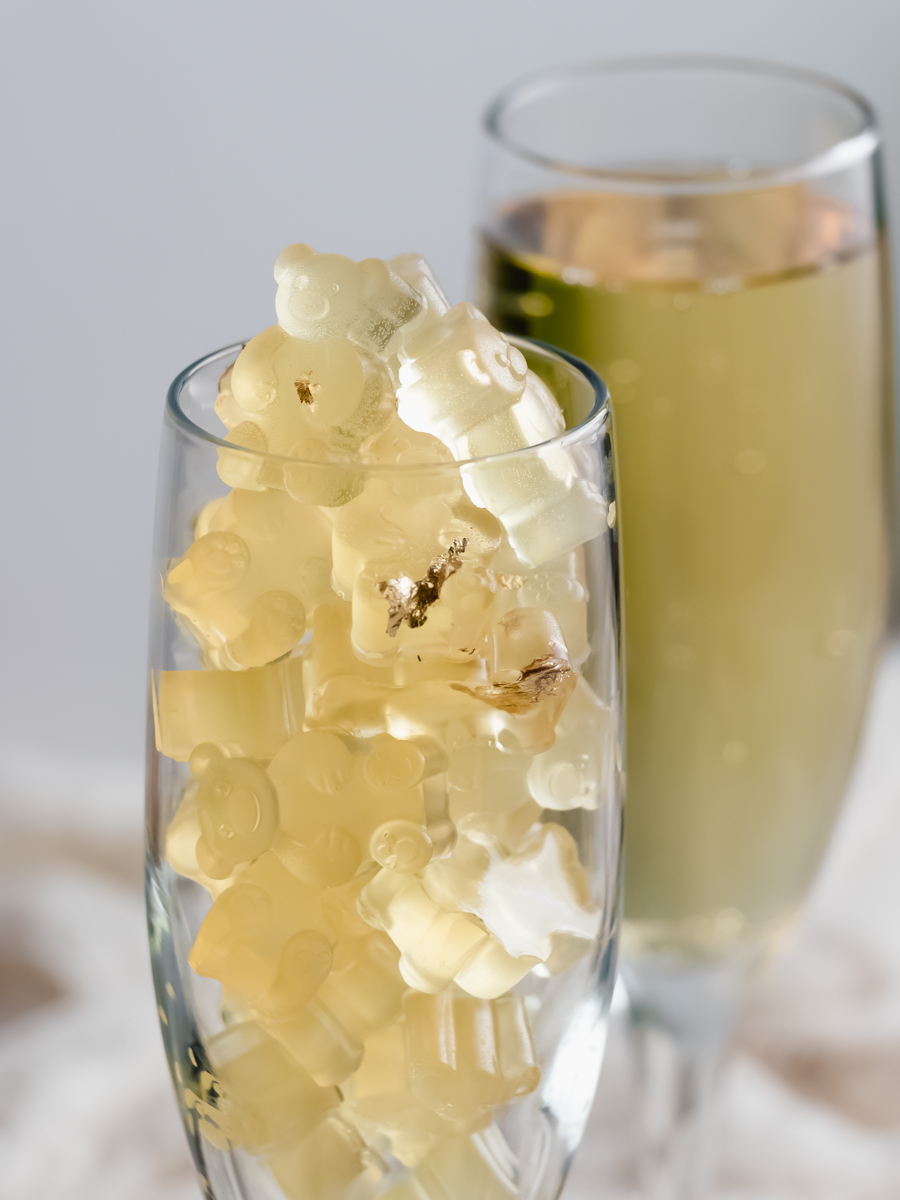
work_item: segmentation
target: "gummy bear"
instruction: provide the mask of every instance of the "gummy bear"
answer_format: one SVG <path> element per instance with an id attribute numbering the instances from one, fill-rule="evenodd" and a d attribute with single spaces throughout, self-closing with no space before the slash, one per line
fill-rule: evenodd
<path id="1" fill-rule="evenodd" d="M 496 840 L 475 831 L 461 833 L 451 856 L 428 866 L 423 875 L 424 888 L 433 901 L 443 908 L 451 906 L 475 914 L 508 954 L 520 960 L 525 955 L 544 962 L 552 955 L 555 937 L 563 934 L 583 940 L 586 949 L 600 931 L 600 914 L 591 901 L 586 874 L 579 861 L 576 843 L 567 831 L 556 823 L 535 825 L 512 853 L 500 846 Z"/>
<path id="2" fill-rule="evenodd" d="M 319 890 L 298 880 L 284 867 L 275 853 L 270 850 L 242 870 L 236 882 L 217 898 L 199 930 L 190 958 L 191 965 L 196 972 L 216 979 L 252 1003 L 264 996 L 276 982 L 282 950 L 293 935 L 309 930 L 328 936 L 329 930 L 319 902 Z"/>
<path id="3" fill-rule="evenodd" d="M 166 601 L 187 621 L 201 645 L 214 657 L 217 665 L 234 668 L 261 666 L 289 652 L 304 636 L 308 612 L 332 595 L 329 584 L 331 525 L 318 509 L 298 504 L 283 492 L 235 490 L 209 516 L 209 531 L 195 541 L 184 556 L 169 570 L 165 592 Z"/>
<path id="4" fill-rule="evenodd" d="M 528 372 L 524 357 L 470 304 L 456 306 L 400 348 L 398 413 L 413 428 L 439 437 L 461 461 L 520 450 L 549 441 L 563 431 L 560 410 L 545 384 Z M 532 567 L 595 538 L 605 530 L 607 512 L 598 481 L 583 476 L 567 449 L 549 444 L 546 449 L 528 455 L 470 463 L 462 468 L 463 481 L 472 499 L 498 517 L 519 557 Z"/>
<path id="5" fill-rule="evenodd" d="M 480 1112 L 468 1121 L 454 1120 L 441 1115 L 417 1099 L 411 1090 L 404 1033 L 405 1021 L 388 1026 L 366 1039 L 363 1060 L 352 1081 L 352 1096 L 348 1113 L 349 1119 L 370 1139 L 388 1137 L 392 1154 L 404 1165 L 414 1167 L 423 1161 L 439 1142 L 483 1127 L 490 1119 Z"/>
<path id="6" fill-rule="evenodd" d="M 277 287 L 276 310 L 281 327 L 295 338 L 313 341 L 349 337 L 368 349 L 385 354 L 399 331 L 422 315 L 424 304 L 416 291 L 380 260 L 368 259 L 358 263 L 339 255 L 317 253 L 307 246 L 297 243 L 284 250 L 275 265 Z"/>
<path id="7" fill-rule="evenodd" d="M 500 334 L 472 304 L 462 303 L 453 308 L 400 348 L 400 387 L 398 391 L 398 413 L 411 428 L 434 435 L 455 450 L 454 440 L 486 419 L 511 407 L 523 395 L 527 368 L 524 356 Z"/>
<path id="8" fill-rule="evenodd" d="M 578 807 L 593 809 L 598 807 L 601 795 L 609 794 L 611 787 L 610 775 L 614 768 L 612 710 L 598 699 L 583 676 L 579 676 L 576 687 L 568 700 L 556 728 L 556 738 L 552 748 L 534 757 L 528 772 L 528 787 L 535 800 L 546 808 L 562 811 Z"/>
<path id="9" fill-rule="evenodd" d="M 254 860 L 268 849 L 274 837 L 278 821 L 277 799 L 266 772 L 253 760 L 238 758 L 225 758 L 214 744 L 203 758 L 196 804 L 201 832 L 208 853 L 230 865 Z M 197 774 L 194 765 L 197 754 L 196 748 L 191 757 L 192 772 Z"/>
<path id="10" fill-rule="evenodd" d="M 312 731 L 299 734 L 281 749 L 270 764 L 269 775 L 278 793 L 282 833 L 299 846 L 309 848 L 308 864 L 300 850 L 293 861 L 279 848 L 279 857 L 295 874 L 319 886 L 341 883 L 352 876 L 364 855 L 368 856 L 369 842 L 378 827 L 391 820 L 403 819 L 421 827 L 426 822 L 422 787 L 413 786 L 388 790 L 372 786 L 367 777 L 364 756 L 351 754 L 345 743 L 333 733 Z M 311 878 L 309 873 L 323 870 L 319 863 L 335 863 L 347 863 L 345 878 Z"/>
<path id="11" fill-rule="evenodd" d="M 362 1059 L 364 1039 L 399 1016 L 401 997 L 406 987 L 398 972 L 396 952 L 384 935 L 371 935 L 348 946 L 346 961 L 330 972 L 306 1005 L 287 1018 L 262 1020 L 263 1027 L 277 1039 L 317 1082 L 323 1085 L 340 1084 L 356 1071 Z"/>
<path id="12" fill-rule="evenodd" d="M 152 695 L 157 747 L 162 754 L 181 762 L 187 762 L 193 750 L 199 743 L 214 743 L 234 756 L 268 760 L 302 725 L 305 709 L 302 659 L 289 660 L 241 672 L 212 670 L 202 671 L 161 671 L 154 675 Z"/>
<path id="13" fill-rule="evenodd" d="M 466 689 L 505 716 L 506 745 L 517 743 L 521 753 L 532 753 L 549 749 L 554 740 L 556 724 L 577 679 L 558 624 L 550 612 L 534 608 L 518 608 L 509 611 L 495 623 L 489 635 L 490 645 L 488 656 L 491 673 L 490 682 Z"/>
<path id="14" fill-rule="evenodd" d="M 401 952 L 400 971 L 410 987 L 426 992 L 438 992 L 454 979 L 467 992 L 489 999 L 502 994 L 522 978 L 539 960 L 532 957 L 517 958 L 508 954 L 475 919 L 458 911 L 445 911 L 433 902 L 415 876 L 383 868 L 360 894 L 360 912 L 373 927 L 383 929 Z"/>
<path id="15" fill-rule="evenodd" d="M 339 1116 L 327 1116 L 314 1132 L 295 1146 L 278 1154 L 268 1156 L 267 1162 L 280 1188 L 288 1200 L 347 1200 L 349 1187 L 353 1184 L 353 1195 L 361 1200 L 375 1187 L 383 1175 L 383 1167 L 356 1131 Z"/>
<path id="16" fill-rule="evenodd" d="M 277 1153 L 286 1151 L 301 1141 L 341 1100 L 337 1089 L 318 1086 L 257 1023 L 251 1021 L 225 1030 L 208 1040 L 207 1052 L 219 1096 L 216 1109 L 201 1115 L 222 1123 L 221 1127 L 231 1142 L 255 1153 Z"/>
<path id="17" fill-rule="evenodd" d="M 411 992 L 404 997 L 405 1034 L 411 1090 L 418 1099 L 444 1117 L 466 1121 L 488 1115 L 495 1108 L 536 1089 L 541 1073 L 535 1062 L 534 1048 L 521 996 L 513 995 L 487 1000 L 444 992 L 434 996 Z"/>

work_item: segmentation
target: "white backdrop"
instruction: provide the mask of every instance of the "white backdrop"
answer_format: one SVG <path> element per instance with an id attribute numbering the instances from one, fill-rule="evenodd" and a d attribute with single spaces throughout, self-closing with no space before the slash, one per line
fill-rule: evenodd
<path id="1" fill-rule="evenodd" d="M 866 92 L 881 110 L 890 148 L 900 137 L 900 5 L 894 0 L 512 0 L 255 1 L 163 0 L 144 2 L 18 0 L 5 10 L 0 48 L 0 168 L 3 177 L 2 468 L 3 551 L 0 752 L 136 762 L 142 752 L 149 545 L 162 398 L 171 376 L 200 354 L 266 326 L 273 319 L 271 263 L 282 246 L 297 239 L 356 257 L 419 249 L 431 259 L 454 299 L 463 297 L 467 283 L 479 115 L 492 92 L 517 75 L 571 60 L 647 52 L 700 51 L 761 56 L 837 73 Z"/>

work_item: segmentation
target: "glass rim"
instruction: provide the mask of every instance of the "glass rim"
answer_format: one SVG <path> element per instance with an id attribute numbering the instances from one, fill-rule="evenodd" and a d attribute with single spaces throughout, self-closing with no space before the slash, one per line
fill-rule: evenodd
<path id="1" fill-rule="evenodd" d="M 202 441 L 235 454 L 246 455 L 253 459 L 325 469 L 355 470 L 365 474 L 410 474 L 440 471 L 455 472 L 466 466 L 512 461 L 538 452 L 565 450 L 598 434 L 611 415 L 609 391 L 604 381 L 594 369 L 575 355 L 537 339 L 510 334 L 505 334 L 510 343 L 520 348 L 537 349 L 549 358 L 558 360 L 584 377 L 593 390 L 594 401 L 590 411 L 582 422 L 544 442 L 493 455 L 446 462 L 390 463 L 364 463 L 347 458 L 328 462 L 275 454 L 232 443 L 197 424 L 181 407 L 181 395 L 188 381 L 203 369 L 232 355 L 236 357 L 247 343 L 238 341 L 210 353 L 192 363 L 177 375 L 168 388 L 165 407 L 166 417 L 180 430 L 196 440 Z"/>
<path id="2" fill-rule="evenodd" d="M 488 138 L 520 159 L 555 173 L 605 182 L 616 190 L 661 193 L 669 192 L 700 193 L 753 190 L 816 179 L 839 172 L 872 156 L 882 142 L 877 116 L 871 103 L 853 87 L 828 74 L 767 61 L 735 56 L 670 54 L 623 57 L 580 62 L 531 73 L 511 82 L 495 96 L 484 113 L 482 127 Z M 502 119 L 513 102 L 532 93 L 536 98 L 572 83 L 574 79 L 603 75 L 612 76 L 655 70 L 660 72 L 715 70 L 794 82 L 846 99 L 856 110 L 861 121 L 859 130 L 817 153 L 786 166 L 729 169 L 726 177 L 697 174 L 670 174 L 628 169 L 584 166 L 535 151 L 511 138 L 502 127 Z"/>

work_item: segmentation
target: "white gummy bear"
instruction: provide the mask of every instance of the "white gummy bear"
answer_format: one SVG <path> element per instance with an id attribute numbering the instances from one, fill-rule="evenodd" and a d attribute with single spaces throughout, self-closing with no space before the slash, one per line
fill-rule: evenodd
<path id="1" fill-rule="evenodd" d="M 428 328 L 399 348 L 401 387 L 398 391 L 398 411 L 402 419 L 414 429 L 434 434 L 456 452 L 454 440 L 486 419 L 511 407 L 523 394 L 527 369 L 524 356 L 507 341 L 472 304 L 462 303 L 454 307 Z"/>
<path id="2" fill-rule="evenodd" d="M 411 428 L 440 437 L 459 461 L 509 453 L 545 442 L 563 432 L 562 415 L 548 388 L 528 369 L 523 355 L 470 304 L 459 304 L 399 348 L 398 413 Z M 550 446 L 529 455 L 470 464 L 462 468 L 464 485 L 475 503 L 490 510 L 501 521 L 519 558 L 534 567 L 599 535 L 605 529 L 607 509 L 596 481 L 583 477 L 569 451 Z"/>
<path id="3" fill-rule="evenodd" d="M 431 899 L 415 876 L 383 868 L 359 895 L 359 911 L 366 921 L 376 929 L 383 929 L 401 952 L 400 971 L 409 986 L 428 993 L 439 992 L 453 980 L 471 994 L 483 999 L 495 999 L 513 986 L 539 961 L 536 957 L 512 956 L 473 918 L 460 912 L 443 910 Z"/>
<path id="4" fill-rule="evenodd" d="M 577 847 L 570 834 L 558 824 L 542 824 L 534 827 L 514 854 L 503 853 L 494 838 L 473 832 L 461 835 L 451 856 L 428 866 L 423 874 L 424 886 L 429 896 L 441 907 L 454 906 L 479 916 L 489 931 L 512 957 L 531 956 L 545 962 L 553 952 L 555 938 L 569 936 L 590 943 L 599 932 L 600 914 L 592 903 L 585 873 L 578 860 Z"/>

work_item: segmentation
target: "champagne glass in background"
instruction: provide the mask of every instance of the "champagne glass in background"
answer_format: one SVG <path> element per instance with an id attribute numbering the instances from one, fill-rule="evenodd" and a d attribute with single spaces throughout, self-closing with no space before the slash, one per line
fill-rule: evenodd
<path id="1" fill-rule="evenodd" d="M 795 915 L 822 855 L 850 772 L 886 616 L 894 453 L 888 250 L 875 121 L 866 100 L 839 83 L 797 71 L 736 61 L 666 58 L 577 67 L 525 81 L 502 94 L 486 117 L 489 148 L 481 211 L 480 304 L 499 327 L 560 345 L 589 361 L 610 384 L 617 432 L 624 568 L 627 690 L 626 920 L 622 949 L 635 1052 L 644 1056 L 642 1167 L 646 1187 L 681 1197 L 703 1195 L 709 1155 L 701 1117 L 719 1050 L 728 1033 L 746 976 Z M 667 1046 L 669 1113 L 660 1123 L 659 1046 Z"/>

